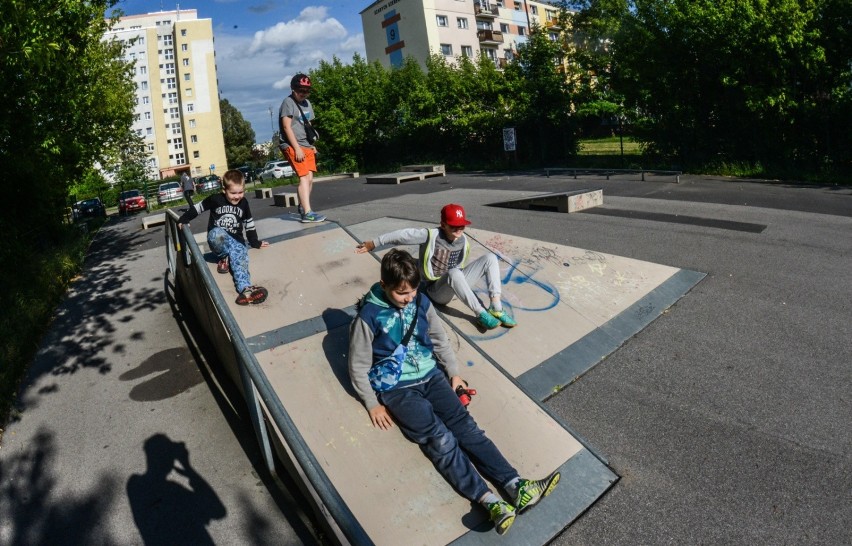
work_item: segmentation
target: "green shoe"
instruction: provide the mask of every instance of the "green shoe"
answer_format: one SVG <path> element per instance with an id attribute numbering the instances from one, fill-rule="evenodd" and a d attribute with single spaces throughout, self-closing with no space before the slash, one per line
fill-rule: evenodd
<path id="1" fill-rule="evenodd" d="M 544 497 L 548 495 L 554 490 L 560 479 L 560 473 L 556 471 L 546 478 L 542 480 L 529 480 L 521 479 L 519 483 L 518 492 L 515 502 L 519 514 L 530 508 L 536 504 Z"/>
<path id="2" fill-rule="evenodd" d="M 505 533 L 513 523 L 516 515 L 515 508 L 511 505 L 504 501 L 500 500 L 489 505 L 488 508 L 490 515 L 490 519 L 494 524 L 496 532 L 501 535 Z"/>
<path id="3" fill-rule="evenodd" d="M 498 311 L 492 308 L 488 308 L 488 313 L 492 316 L 498 319 L 502 325 L 507 328 L 511 328 L 517 325 L 517 322 L 503 310 Z"/>
<path id="4" fill-rule="evenodd" d="M 488 311 L 482 311 L 478 316 L 478 324 L 483 327 L 490 330 L 496 328 L 500 325 L 500 320 L 491 315 Z"/>

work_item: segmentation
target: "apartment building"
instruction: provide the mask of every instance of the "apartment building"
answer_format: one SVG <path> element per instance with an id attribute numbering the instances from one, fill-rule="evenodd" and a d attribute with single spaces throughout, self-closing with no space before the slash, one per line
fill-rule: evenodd
<path id="1" fill-rule="evenodd" d="M 501 68 L 514 57 L 520 44 L 525 42 L 534 24 L 548 29 L 552 39 L 556 39 L 560 30 L 556 25 L 557 7 L 548 3 L 524 0 L 377 0 L 360 12 L 366 48 L 367 61 L 377 60 L 386 67 L 400 66 L 406 56 L 411 56 L 423 66 L 431 54 L 442 54 L 452 63 L 460 56 L 471 57 L 485 55 Z"/>
<path id="2" fill-rule="evenodd" d="M 104 38 L 123 41 L 127 60 L 135 62 L 136 103 L 132 130 L 143 138 L 148 154 L 148 173 L 151 178 L 163 178 L 189 170 L 192 176 L 224 172 L 227 167 L 219 104 L 219 97 L 212 25 L 211 19 L 198 19 L 196 10 L 178 10 L 124 16 Z"/>

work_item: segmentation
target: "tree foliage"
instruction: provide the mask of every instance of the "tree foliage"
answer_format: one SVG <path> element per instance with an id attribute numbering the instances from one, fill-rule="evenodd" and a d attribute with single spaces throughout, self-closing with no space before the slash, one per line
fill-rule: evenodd
<path id="1" fill-rule="evenodd" d="M 624 4 L 617 0 L 588 0 L 581 5 L 580 27 L 593 42 L 609 38 L 609 86 L 624 99 L 626 108 L 637 118 L 639 134 L 650 151 L 686 165 L 705 165 L 717 162 L 744 162 L 805 170 L 849 168 L 849 132 L 840 120 L 852 119 L 850 88 L 850 0 L 698 0 L 637 0 Z"/>
<path id="2" fill-rule="evenodd" d="M 104 20 L 104 12 L 115 4 L 115 0 L 46 0 L 38 3 L 25 0 L 4 0 L 0 5 L 0 121 L 0 164 L 9 176 L 5 197 L 20 206 L 10 207 L 0 218 L 0 231 L 8 238 L 22 233 L 51 238 L 60 230 L 69 187 L 97 162 L 106 163 L 126 138 L 132 121 L 133 88 L 129 65 L 122 60 L 122 48 L 120 43 L 101 41 L 110 23 Z"/>
<path id="3" fill-rule="evenodd" d="M 226 99 L 220 99 L 221 120 L 228 167 L 232 168 L 246 164 L 253 160 L 253 150 L 255 139 L 255 133 L 250 123 L 243 118 L 242 113 Z"/>

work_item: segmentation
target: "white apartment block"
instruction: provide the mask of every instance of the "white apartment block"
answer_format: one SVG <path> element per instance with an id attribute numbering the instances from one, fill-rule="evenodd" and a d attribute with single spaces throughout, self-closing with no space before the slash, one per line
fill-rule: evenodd
<path id="1" fill-rule="evenodd" d="M 213 36 L 211 19 L 198 19 L 196 10 L 179 10 L 124 16 L 104 38 L 124 42 L 126 60 L 135 61 L 134 81 L 136 85 L 134 120 L 132 130 L 143 138 L 148 154 L 148 174 L 153 178 L 163 178 L 189 170 L 192 176 L 214 173 L 220 174 L 227 169 L 225 149 L 221 121 Z"/>
<path id="2" fill-rule="evenodd" d="M 552 39 L 556 39 L 560 30 L 555 24 L 558 8 L 548 3 L 525 0 L 377 0 L 360 12 L 368 62 L 377 61 L 387 67 L 399 67 L 406 56 L 411 56 L 423 66 L 431 54 L 442 54 L 452 63 L 460 56 L 471 57 L 485 55 L 501 68 L 514 57 L 520 44 L 526 41 L 532 26 L 537 25 L 547 29 Z"/>

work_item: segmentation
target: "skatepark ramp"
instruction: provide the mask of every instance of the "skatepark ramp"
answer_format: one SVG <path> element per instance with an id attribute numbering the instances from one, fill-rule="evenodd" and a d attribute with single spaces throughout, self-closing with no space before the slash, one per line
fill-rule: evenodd
<path id="1" fill-rule="evenodd" d="M 349 382 L 347 366 L 348 328 L 356 302 L 378 278 L 381 249 L 372 254 L 355 254 L 355 244 L 383 232 L 418 224 L 406 219 L 382 218 L 346 227 L 335 223 L 302 224 L 287 215 L 257 221 L 258 232 L 271 246 L 250 252 L 252 282 L 267 288 L 270 295 L 263 304 L 241 307 L 234 303 L 235 291 L 230 275 L 215 275 L 215 259 L 206 247 L 205 234 L 193 234 L 187 225 L 178 230 L 175 213 L 168 213 L 166 235 L 168 265 L 178 291 L 202 325 L 230 377 L 241 388 L 250 409 L 254 431 L 272 473 L 278 459 L 304 491 L 318 522 L 341 544 L 489 544 L 498 538 L 484 511 L 461 497 L 444 481 L 417 446 L 405 439 L 397 427 L 387 432 L 375 429 Z M 504 304 L 520 322 L 517 328 L 480 331 L 467 310 L 456 301 L 438 308 L 466 378 L 479 392 L 469 410 L 522 476 L 540 477 L 560 469 L 563 480 L 549 498 L 517 519 L 510 532 L 499 540 L 511 544 L 545 544 L 555 537 L 619 479 L 592 447 L 549 412 L 540 402 L 572 382 L 671 305 L 703 276 L 694 272 L 471 228 L 467 233 L 476 244 L 471 259 L 484 252 L 495 252 L 501 260 Z"/>

